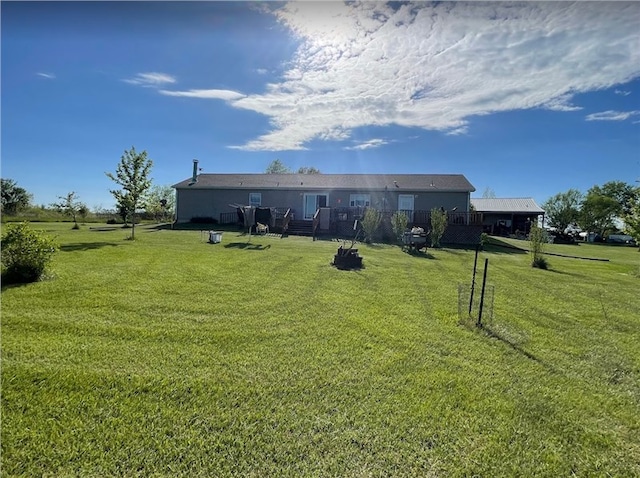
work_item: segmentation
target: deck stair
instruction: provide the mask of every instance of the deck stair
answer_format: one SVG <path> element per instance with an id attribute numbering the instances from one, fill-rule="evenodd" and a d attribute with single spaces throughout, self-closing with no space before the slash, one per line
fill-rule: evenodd
<path id="1" fill-rule="evenodd" d="M 291 220 L 289 223 L 287 233 L 290 235 L 309 236 L 313 236 L 313 225 L 312 221 L 298 220 Z"/>

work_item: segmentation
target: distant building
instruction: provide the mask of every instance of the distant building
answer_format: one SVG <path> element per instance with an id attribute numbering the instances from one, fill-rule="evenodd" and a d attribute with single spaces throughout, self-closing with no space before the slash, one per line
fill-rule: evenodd
<path id="1" fill-rule="evenodd" d="M 493 235 L 501 235 L 505 236 L 519 232 L 523 234 L 528 234 L 532 223 L 537 223 L 540 216 L 544 219 L 545 211 L 531 198 L 471 198 L 470 201 L 475 211 L 482 214 L 483 220 L 483 231 Z"/>

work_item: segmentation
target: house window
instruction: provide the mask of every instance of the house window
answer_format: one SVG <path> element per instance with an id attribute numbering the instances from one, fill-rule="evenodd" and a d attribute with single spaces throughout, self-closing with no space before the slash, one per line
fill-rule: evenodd
<path id="1" fill-rule="evenodd" d="M 370 195 L 368 194 L 351 194 L 350 197 L 350 206 L 353 207 L 366 207 L 370 206 Z"/>
<path id="2" fill-rule="evenodd" d="M 261 193 L 249 193 L 249 205 L 252 206 L 261 206 Z"/>

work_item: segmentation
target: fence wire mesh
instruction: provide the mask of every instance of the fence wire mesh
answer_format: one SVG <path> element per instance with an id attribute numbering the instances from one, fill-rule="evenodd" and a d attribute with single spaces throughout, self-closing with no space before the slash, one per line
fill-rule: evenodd
<path id="1" fill-rule="evenodd" d="M 481 316 L 481 324 L 491 324 L 493 320 L 493 316 L 495 291 L 495 286 L 491 284 L 486 284 L 484 291 L 484 299 L 482 296 L 482 284 L 477 284 L 473 287 L 468 284 L 458 284 L 458 317 L 461 322 L 477 324 Z M 482 302 L 482 314 L 480 314 L 480 308 Z M 471 298 L 473 292 L 473 300 Z"/>

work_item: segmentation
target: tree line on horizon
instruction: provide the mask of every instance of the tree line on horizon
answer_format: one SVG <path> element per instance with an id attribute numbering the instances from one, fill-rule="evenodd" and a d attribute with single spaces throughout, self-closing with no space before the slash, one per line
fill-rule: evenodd
<path id="1" fill-rule="evenodd" d="M 561 232 L 577 227 L 586 232 L 592 232 L 604 238 L 611 234 L 623 232 L 631 236 L 640 244 L 640 187 L 629 184 L 622 181 L 610 181 L 600 185 L 594 185 L 584 193 L 574 188 L 556 194 L 543 203 L 541 208 L 545 210 L 546 225 Z"/>

